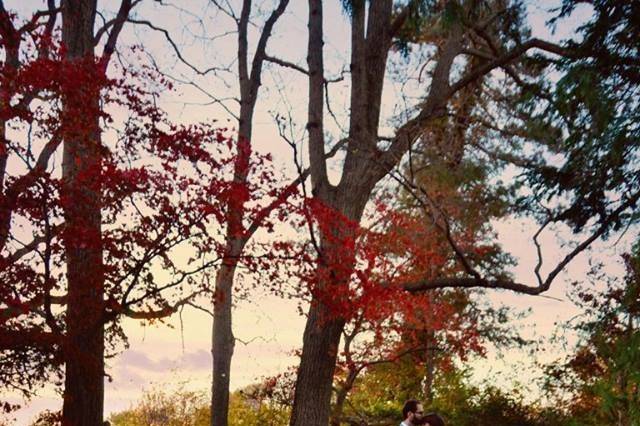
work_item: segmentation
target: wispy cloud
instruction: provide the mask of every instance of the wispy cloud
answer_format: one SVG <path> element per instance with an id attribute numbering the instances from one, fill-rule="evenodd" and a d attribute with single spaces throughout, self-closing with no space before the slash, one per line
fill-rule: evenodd
<path id="1" fill-rule="evenodd" d="M 128 350 L 119 356 L 115 365 L 125 367 L 129 370 L 134 369 L 143 372 L 165 372 L 171 369 L 179 369 L 189 371 L 198 370 L 209 370 L 211 367 L 211 357 L 210 353 L 202 349 L 186 352 L 180 356 L 174 357 L 165 357 L 154 359 L 144 352 L 135 350 Z"/>

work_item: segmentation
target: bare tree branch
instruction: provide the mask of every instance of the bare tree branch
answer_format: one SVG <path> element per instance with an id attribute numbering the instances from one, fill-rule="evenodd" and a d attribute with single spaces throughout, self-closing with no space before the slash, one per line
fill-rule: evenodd
<path id="1" fill-rule="evenodd" d="M 35 236 L 32 241 L 24 245 L 23 246 L 7 256 L 4 260 L 8 263 L 15 263 L 23 257 L 36 250 L 39 245 L 46 242 L 61 230 L 63 226 L 59 225 L 57 226 L 52 226 L 49 232 L 49 235 L 45 235 Z"/>
<path id="2" fill-rule="evenodd" d="M 260 85 L 260 80 L 262 72 L 262 68 L 266 55 L 266 49 L 267 43 L 270 37 L 275 24 L 282 15 L 288 5 L 289 0 L 280 0 L 277 7 L 271 13 L 264 26 L 260 35 L 252 63 L 252 66 L 250 76 L 251 83 L 253 86 Z M 255 90 L 255 97 L 257 94 L 257 90 Z"/>
<path id="3" fill-rule="evenodd" d="M 292 69 L 297 71 L 308 76 L 309 75 L 309 71 L 298 65 L 289 61 L 288 61 L 271 56 L 265 54 L 264 60 L 268 61 L 283 67 Z"/>
<path id="4" fill-rule="evenodd" d="M 244 234 L 243 239 L 245 242 L 249 240 L 254 233 L 258 230 L 265 220 L 274 210 L 285 202 L 293 193 L 298 186 L 304 183 L 310 173 L 310 169 L 308 168 L 302 171 L 296 179 L 289 183 L 278 197 L 269 204 L 263 208 L 257 213 L 250 226 L 246 230 Z M 331 158 L 347 143 L 348 139 L 343 139 L 334 145 L 326 155 L 326 158 Z"/>
<path id="5" fill-rule="evenodd" d="M 141 319 L 146 320 L 166 318 L 174 314 L 182 307 L 186 305 L 192 305 L 191 301 L 200 293 L 196 292 L 184 298 L 173 304 L 157 310 L 150 309 L 145 311 L 140 311 L 134 310 L 127 306 L 122 309 L 120 313 L 132 319 Z"/>
<path id="6" fill-rule="evenodd" d="M 534 38 L 514 48 L 510 51 L 501 56 L 478 67 L 463 77 L 457 82 L 450 87 L 449 92 L 449 96 L 453 94 L 467 85 L 493 70 L 497 68 L 502 67 L 517 59 L 523 54 L 529 50 L 535 48 L 561 56 L 571 56 L 571 52 L 558 45 L 542 40 Z"/>
<path id="7" fill-rule="evenodd" d="M 104 48 L 101 60 L 106 66 L 108 63 L 115 49 L 118 37 L 125 23 L 129 17 L 131 10 L 143 0 L 135 0 L 132 4 L 132 0 L 122 0 L 121 3 L 120 8 L 115 19 L 113 20 L 111 25 L 107 24 L 100 30 L 102 30 L 112 26 L 111 30 Z M 94 43 L 98 42 L 102 34 L 96 34 Z"/>
<path id="8" fill-rule="evenodd" d="M 230 4 L 226 1 L 228 7 L 226 8 L 217 0 L 211 0 L 211 3 L 215 5 L 219 10 L 228 16 L 232 19 L 238 24 L 239 20 Z"/>
<path id="9" fill-rule="evenodd" d="M 598 238 L 608 231 L 611 224 L 620 217 L 623 212 L 628 209 L 634 207 L 640 198 L 640 190 L 630 197 L 616 209 L 604 220 L 600 224 L 595 231 L 572 250 L 551 270 L 544 281 L 540 281 L 537 287 L 515 282 L 509 279 L 489 279 L 473 277 L 452 278 L 439 278 L 432 280 L 427 280 L 406 284 L 402 287 L 407 291 L 412 292 L 420 292 L 440 288 L 482 288 L 505 289 L 520 293 L 532 295 L 538 295 L 548 290 L 559 273 L 579 254 L 585 250 Z"/>
<path id="10" fill-rule="evenodd" d="M 217 67 L 212 67 L 202 70 L 196 67 L 183 56 L 177 44 L 173 39 L 170 34 L 166 29 L 159 27 L 147 20 L 140 20 L 130 18 L 126 21 L 135 24 L 146 26 L 150 28 L 163 34 L 167 42 L 169 43 L 177 57 L 181 62 L 197 74 L 200 75 L 205 75 L 211 72 L 219 71 L 220 69 Z"/>

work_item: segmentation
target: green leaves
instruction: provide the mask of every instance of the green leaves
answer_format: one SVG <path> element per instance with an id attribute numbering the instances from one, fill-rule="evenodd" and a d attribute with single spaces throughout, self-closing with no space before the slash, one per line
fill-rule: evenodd
<path id="1" fill-rule="evenodd" d="M 548 162 L 551 167 L 532 169 L 526 173 L 526 179 L 536 190 L 531 202 L 544 199 L 556 205 L 556 220 L 567 221 L 577 233 L 590 224 L 606 225 L 609 232 L 617 230 L 633 218 L 627 212 L 613 213 L 618 207 L 635 196 L 640 188 L 640 127 L 637 122 L 640 114 L 640 57 L 637 46 L 637 39 L 633 40 L 627 34 L 639 34 L 640 28 L 637 18 L 637 6 L 610 0 L 594 2 L 593 18 L 579 29 L 582 42 L 570 41 L 566 43 L 568 55 L 560 60 L 547 62 L 561 75 L 546 102 L 538 97 L 522 97 L 520 107 L 528 111 L 529 117 L 526 126 L 532 139 L 544 142 L 539 134 L 545 127 L 561 129 L 557 142 L 545 144 L 547 151 L 560 157 Z M 567 16 L 575 9 L 578 2 L 566 1 L 560 13 L 561 17 Z M 630 202 L 630 210 L 636 202 Z"/>

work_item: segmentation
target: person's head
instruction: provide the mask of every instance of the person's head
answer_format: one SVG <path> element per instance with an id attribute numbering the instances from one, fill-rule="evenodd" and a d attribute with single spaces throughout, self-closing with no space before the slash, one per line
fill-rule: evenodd
<path id="1" fill-rule="evenodd" d="M 423 419 L 425 423 L 424 424 L 431 426 L 446 426 L 442 417 L 435 413 L 429 413 L 425 415 L 424 415 Z"/>
<path id="2" fill-rule="evenodd" d="M 412 424 L 424 424 L 421 421 L 423 417 L 423 407 L 421 403 L 414 399 L 412 399 L 405 402 L 402 412 L 404 420 L 408 420 Z"/>

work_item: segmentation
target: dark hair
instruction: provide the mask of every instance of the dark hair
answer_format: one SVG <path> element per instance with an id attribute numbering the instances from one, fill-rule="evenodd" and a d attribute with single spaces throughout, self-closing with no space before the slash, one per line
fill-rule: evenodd
<path id="1" fill-rule="evenodd" d="M 442 417 L 435 413 L 427 413 L 423 418 L 423 420 L 431 426 L 446 426 Z"/>
<path id="2" fill-rule="evenodd" d="M 403 418 L 405 420 L 410 412 L 414 413 L 418 410 L 418 406 L 420 402 L 414 399 L 410 399 L 405 402 L 402 410 Z"/>

